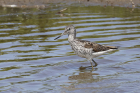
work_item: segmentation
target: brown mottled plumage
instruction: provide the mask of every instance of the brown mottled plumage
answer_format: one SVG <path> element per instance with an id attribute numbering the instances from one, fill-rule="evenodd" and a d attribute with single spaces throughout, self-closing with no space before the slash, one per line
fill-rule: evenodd
<path id="1" fill-rule="evenodd" d="M 111 49 L 119 49 L 116 47 L 112 46 L 108 46 L 102 45 L 92 42 L 84 40 L 77 39 L 81 42 L 83 42 L 85 48 L 93 48 L 93 51 L 96 52 L 105 51 Z"/>

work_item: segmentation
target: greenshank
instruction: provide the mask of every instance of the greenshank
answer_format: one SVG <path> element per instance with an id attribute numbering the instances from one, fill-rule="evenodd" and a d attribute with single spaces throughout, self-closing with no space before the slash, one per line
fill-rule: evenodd
<path id="1" fill-rule="evenodd" d="M 76 30 L 74 26 L 73 25 L 69 25 L 67 26 L 66 27 L 64 33 L 63 33 L 59 36 L 54 39 L 55 40 L 61 37 L 62 36 L 67 34 L 68 35 L 68 39 L 69 43 L 70 44 L 72 49 L 74 50 L 75 54 L 81 57 L 85 58 L 90 61 L 92 67 L 92 71 L 94 66 L 95 68 L 98 64 L 92 59 L 99 56 L 105 53 L 116 50 L 117 48 L 118 50 L 118 47 L 112 46 L 108 46 L 102 45 L 92 42 L 84 40 L 77 39 L 76 36 Z M 93 66 L 92 62 L 94 62 L 95 65 Z"/>

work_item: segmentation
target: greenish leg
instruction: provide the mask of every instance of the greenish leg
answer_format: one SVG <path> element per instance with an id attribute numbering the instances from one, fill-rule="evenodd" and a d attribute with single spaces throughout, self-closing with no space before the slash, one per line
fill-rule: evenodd
<path id="1" fill-rule="evenodd" d="M 94 69 L 93 66 L 91 59 L 90 62 L 92 67 L 92 71 Z"/>
<path id="2" fill-rule="evenodd" d="M 94 66 L 95 68 L 98 64 L 92 59 L 92 60 L 94 63 L 95 65 Z"/>

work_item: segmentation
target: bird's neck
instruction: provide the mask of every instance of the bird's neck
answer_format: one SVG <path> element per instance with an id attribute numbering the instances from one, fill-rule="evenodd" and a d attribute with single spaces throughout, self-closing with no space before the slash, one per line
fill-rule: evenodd
<path id="1" fill-rule="evenodd" d="M 72 40 L 76 39 L 76 34 L 69 34 L 68 37 L 68 41 L 74 41 Z"/>

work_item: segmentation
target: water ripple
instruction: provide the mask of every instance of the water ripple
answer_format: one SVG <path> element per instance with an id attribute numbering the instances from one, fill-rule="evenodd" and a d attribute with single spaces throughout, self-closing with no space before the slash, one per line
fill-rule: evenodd
<path id="1" fill-rule="evenodd" d="M 128 9 L 123 7 L 108 7 L 106 8 L 99 6 L 85 6 L 78 7 L 74 6 L 69 7 L 68 10 L 64 11 L 62 15 L 57 13 L 59 8 L 54 6 L 45 10 L 11 8 L 1 9 L 0 22 L 0 44 L 1 42 L 0 51 L 1 55 L 0 56 L 0 82 L 1 80 L 0 88 L 0 92 L 8 93 L 13 91 L 17 93 L 20 92 L 42 92 L 51 91 L 51 93 L 57 91 L 58 93 L 71 91 L 72 92 L 79 92 L 84 93 L 80 90 L 86 90 L 92 92 L 98 92 L 102 91 L 113 92 L 117 90 L 120 92 L 129 91 L 130 92 L 140 89 L 136 86 L 139 85 L 140 79 L 139 77 L 140 73 L 139 63 L 140 59 L 139 55 L 140 47 L 140 21 L 139 10 L 137 9 L 132 12 L 128 11 Z M 120 46 L 119 50 L 101 56 L 95 59 L 99 65 L 95 69 L 95 71 L 90 72 L 90 68 L 85 70 L 78 69 L 82 66 L 84 67 L 90 66 L 90 62 L 83 58 L 77 57 L 72 50 L 67 39 L 67 35 L 63 36 L 57 40 L 53 39 L 65 31 L 65 25 L 73 24 L 77 30 L 77 37 L 81 39 L 87 40 L 102 44 L 109 45 Z M 133 86 L 133 88 L 129 88 Z"/>

